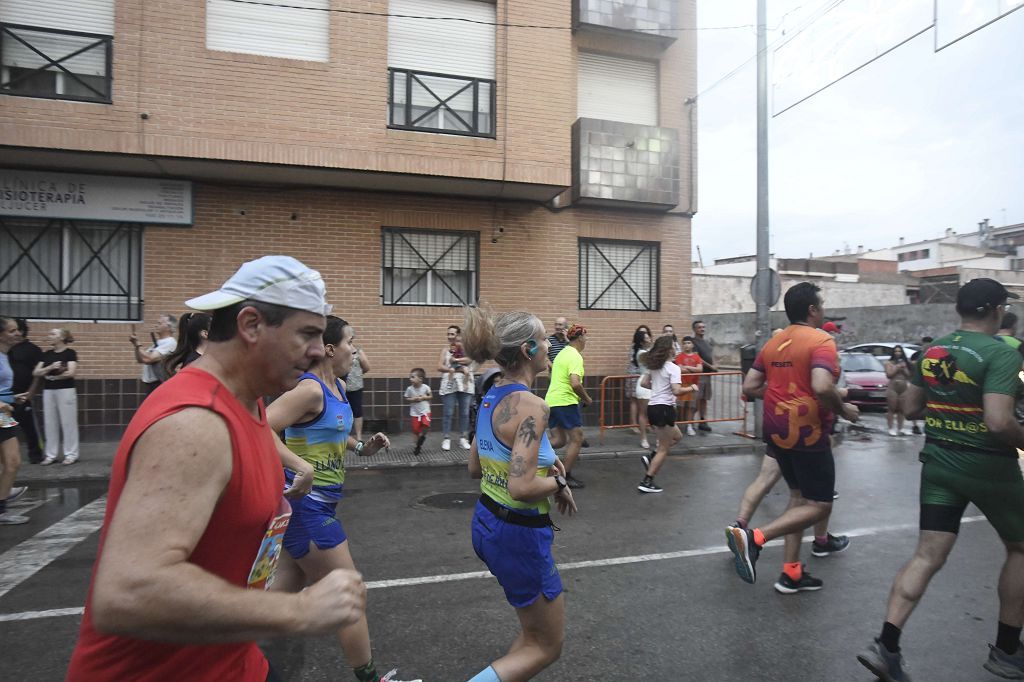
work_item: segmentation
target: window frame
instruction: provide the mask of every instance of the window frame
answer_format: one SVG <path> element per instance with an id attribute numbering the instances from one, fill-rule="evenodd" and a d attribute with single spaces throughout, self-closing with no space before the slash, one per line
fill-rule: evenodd
<path id="1" fill-rule="evenodd" d="M 578 237 L 578 296 L 577 305 L 580 310 L 615 311 L 660 312 L 661 296 L 661 241 L 623 240 L 610 238 Z M 586 265 L 587 248 L 592 246 L 616 274 L 595 297 L 589 297 L 589 269 Z M 653 252 L 653 265 L 648 283 L 653 302 L 645 302 L 641 295 L 633 289 L 624 276 L 629 269 L 643 254 Z M 595 305 L 620 280 L 636 298 L 641 307 L 624 308 Z M 620 246 L 634 246 L 639 247 L 636 255 L 620 272 L 599 249 L 599 244 L 610 244 Z M 587 298 L 592 298 L 592 302 L 587 305 Z"/>
<path id="2" fill-rule="evenodd" d="M 493 139 L 497 138 L 497 95 L 497 80 L 393 67 L 388 67 L 388 129 L 466 136 Z M 431 115 L 444 108 L 461 121 L 461 116 L 447 104 L 468 88 L 472 88 L 473 105 L 471 130 L 466 131 L 417 125 L 415 123 Z M 443 78 L 455 81 L 463 81 L 467 83 L 455 93 L 444 99 L 434 93 L 427 84 L 418 80 L 418 76 L 433 78 Z M 422 88 L 435 98 L 437 104 L 413 120 L 413 80 L 417 80 Z M 481 132 L 479 127 L 480 109 L 480 86 L 483 82 L 490 85 L 489 107 L 490 132 Z M 406 124 L 397 124 L 393 122 L 396 103 L 395 96 L 396 73 L 405 74 L 404 103 L 401 104 Z"/>
<path id="3" fill-rule="evenodd" d="M 143 319 L 144 293 L 145 228 L 143 223 L 53 218 L 26 218 L 0 215 L 0 237 L 9 237 L 20 252 L 4 270 L 0 270 L 0 308 L 11 309 L 7 302 L 27 304 L 45 302 L 52 296 L 61 310 L 59 315 L 18 315 L 32 319 L 46 319 L 102 322 L 136 322 Z M 69 292 L 93 261 L 97 260 L 123 294 Z M 60 271 L 56 277 L 49 276 L 30 253 L 31 249 L 50 230 L 55 227 L 60 230 L 58 259 Z M 87 245 L 91 255 L 76 270 L 72 267 L 70 241 L 79 226 L 111 227 L 109 236 L 96 248 L 78 232 L 78 238 Z M 50 287 L 50 291 L 21 291 L 8 289 L 4 282 L 18 264 L 26 257 Z M 130 251 L 127 257 L 126 283 L 122 283 L 104 260 L 102 252 L 122 230 L 128 230 Z M 73 307 L 101 303 L 100 298 L 115 298 L 117 307 L 127 314 L 113 316 L 83 315 L 74 311 Z M 22 244 L 10 229 L 9 222 L 37 222 L 43 224 L 39 234 L 28 243 Z M 60 284 L 54 285 L 54 278 Z"/>
<path id="4" fill-rule="evenodd" d="M 83 87 L 97 93 L 99 97 L 89 97 L 69 95 L 55 92 L 49 95 L 12 92 L 7 88 L 0 86 L 0 95 L 32 98 L 107 104 L 113 104 L 113 85 L 112 70 L 114 42 L 114 36 L 110 35 L 11 23 L 0 22 L 0 73 L 7 71 L 11 66 L 2 63 L 4 39 L 16 40 L 49 62 L 44 65 L 32 70 L 27 74 L 20 76 L 18 80 L 25 79 L 36 73 L 51 72 L 49 67 L 57 67 L 57 71 L 52 72 L 64 78 L 71 78 Z M 105 97 L 78 76 L 83 74 L 76 74 L 60 63 L 95 48 L 102 43 L 105 47 L 105 73 L 104 78 L 107 88 Z M 95 39 L 95 43 L 55 59 L 36 48 L 22 37 L 14 35 L 11 29 Z M 7 79 L 8 88 L 13 80 Z M 0 74 L 0 85 L 4 82 Z"/>
<path id="5" fill-rule="evenodd" d="M 381 233 L 380 299 L 382 305 L 401 307 L 461 308 L 467 305 L 476 305 L 479 301 L 480 277 L 480 232 L 472 230 L 451 230 L 409 227 L 382 226 Z M 471 302 L 464 300 L 460 303 L 402 302 L 403 298 L 423 279 L 436 277 L 456 298 L 462 299 L 461 295 L 440 275 L 434 267 L 453 249 L 461 243 L 463 239 L 470 239 L 475 270 L 457 271 L 472 273 L 471 291 L 467 292 L 472 298 Z M 394 281 L 394 237 L 412 233 L 433 236 L 459 236 L 432 264 L 407 241 L 406 243 L 426 266 L 425 272 L 395 298 Z M 388 282 L 387 271 L 392 270 L 392 280 Z M 388 236 L 393 235 L 389 251 Z M 389 256 L 392 266 L 387 267 Z M 391 287 L 389 298 L 388 293 L 389 283 Z"/>

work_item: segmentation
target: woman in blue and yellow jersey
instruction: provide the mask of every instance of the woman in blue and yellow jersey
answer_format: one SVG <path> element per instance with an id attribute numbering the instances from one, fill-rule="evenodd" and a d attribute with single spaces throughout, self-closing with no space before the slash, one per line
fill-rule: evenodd
<path id="1" fill-rule="evenodd" d="M 548 408 L 544 400 L 529 391 L 537 374 L 547 368 L 547 339 L 542 322 L 531 313 L 513 312 L 492 317 L 479 308 L 468 309 L 462 335 L 466 355 L 480 363 L 493 359 L 501 368 L 502 376 L 482 399 L 478 414 L 475 439 L 468 459 L 471 476 L 481 479 L 481 495 L 476 506 L 472 524 L 473 549 L 502 586 L 509 603 L 516 609 L 522 628 L 507 653 L 472 678 L 471 682 L 511 682 L 531 679 L 560 657 L 564 633 L 564 607 L 562 584 L 550 551 L 553 538 L 549 498 L 553 496 L 560 513 L 573 514 L 577 508 L 565 480 L 565 469 L 552 448 L 547 435 Z"/>
<path id="2" fill-rule="evenodd" d="M 284 430 L 286 447 L 313 466 L 313 488 L 307 496 L 292 501 L 292 515 L 284 537 L 284 547 L 272 589 L 296 592 L 338 569 L 355 570 L 346 534 L 336 513 L 343 491 L 345 477 L 344 460 L 347 448 L 356 444 L 351 434 L 353 415 L 341 378 L 349 371 L 353 360 L 352 329 L 344 320 L 332 315 L 327 317 L 323 340 L 326 355 L 302 377 L 297 386 L 274 401 L 267 409 L 267 417 L 273 432 Z M 363 682 L 389 680 L 394 671 L 383 678 L 378 674 L 373 661 L 367 622 L 364 615 L 359 621 L 340 630 L 338 634 L 344 654 L 357 679 Z M 361 454 L 368 457 L 390 444 L 385 434 L 378 433 L 366 442 Z M 288 485 L 292 484 L 294 473 L 286 467 L 285 476 Z"/>

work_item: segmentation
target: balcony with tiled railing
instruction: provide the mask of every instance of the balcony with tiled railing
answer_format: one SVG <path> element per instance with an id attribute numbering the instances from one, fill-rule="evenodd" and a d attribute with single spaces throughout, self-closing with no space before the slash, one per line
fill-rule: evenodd
<path id="1" fill-rule="evenodd" d="M 678 36 L 675 30 L 679 17 L 679 0 L 573 0 L 573 21 L 575 29 L 585 31 L 601 31 L 630 32 L 638 36 L 644 36 L 664 42 L 673 42 Z"/>

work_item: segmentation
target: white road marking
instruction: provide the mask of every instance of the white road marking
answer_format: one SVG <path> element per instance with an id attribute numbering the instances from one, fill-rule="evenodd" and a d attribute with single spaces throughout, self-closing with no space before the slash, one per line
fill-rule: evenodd
<path id="1" fill-rule="evenodd" d="M 558 564 L 559 571 L 573 570 L 583 568 L 611 566 L 720 554 L 727 554 L 731 551 L 724 545 L 689 550 L 628 556 L 594 560 L 562 563 Z M 488 571 L 469 572 L 367 582 L 366 589 L 376 589 L 424 585 L 494 577 Z M 0 614 L 0 622 L 17 621 L 56 617 L 79 616 L 84 612 L 82 607 L 4 614 Z M 915 531 L 919 528 L 917 523 L 853 529 L 843 534 L 853 537 L 860 537 L 900 531 Z M 962 518 L 962 523 L 966 524 L 985 520 L 985 516 L 971 516 Z M 770 541 L 766 546 L 778 546 L 782 544 L 782 539 Z M 0 558 L 0 572 L 4 569 Z M 803 539 L 807 541 L 812 539 L 809 535 Z"/>
<path id="2" fill-rule="evenodd" d="M 106 501 L 106 495 L 82 507 L 63 519 L 30 538 L 20 543 L 0 556 L 0 598 L 98 530 L 103 523 Z"/>

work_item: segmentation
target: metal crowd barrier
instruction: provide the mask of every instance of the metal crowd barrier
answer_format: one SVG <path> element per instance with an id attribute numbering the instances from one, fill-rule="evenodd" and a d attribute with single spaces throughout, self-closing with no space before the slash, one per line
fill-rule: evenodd
<path id="1" fill-rule="evenodd" d="M 677 420 L 675 424 L 692 424 L 726 422 L 739 422 L 739 430 L 733 433 L 740 436 L 755 438 L 747 429 L 748 404 L 742 393 L 743 373 L 738 370 L 710 373 L 688 374 L 687 377 L 711 377 L 711 397 L 708 401 L 707 412 L 704 419 Z M 600 440 L 603 444 L 606 429 L 639 428 L 639 423 L 633 423 L 629 414 L 630 403 L 633 395 L 627 395 L 627 385 L 634 385 L 633 380 L 639 381 L 639 374 L 605 376 L 600 385 L 599 400 L 599 428 Z M 697 395 L 693 393 L 691 399 L 678 401 L 676 405 L 691 405 L 696 418 Z"/>

